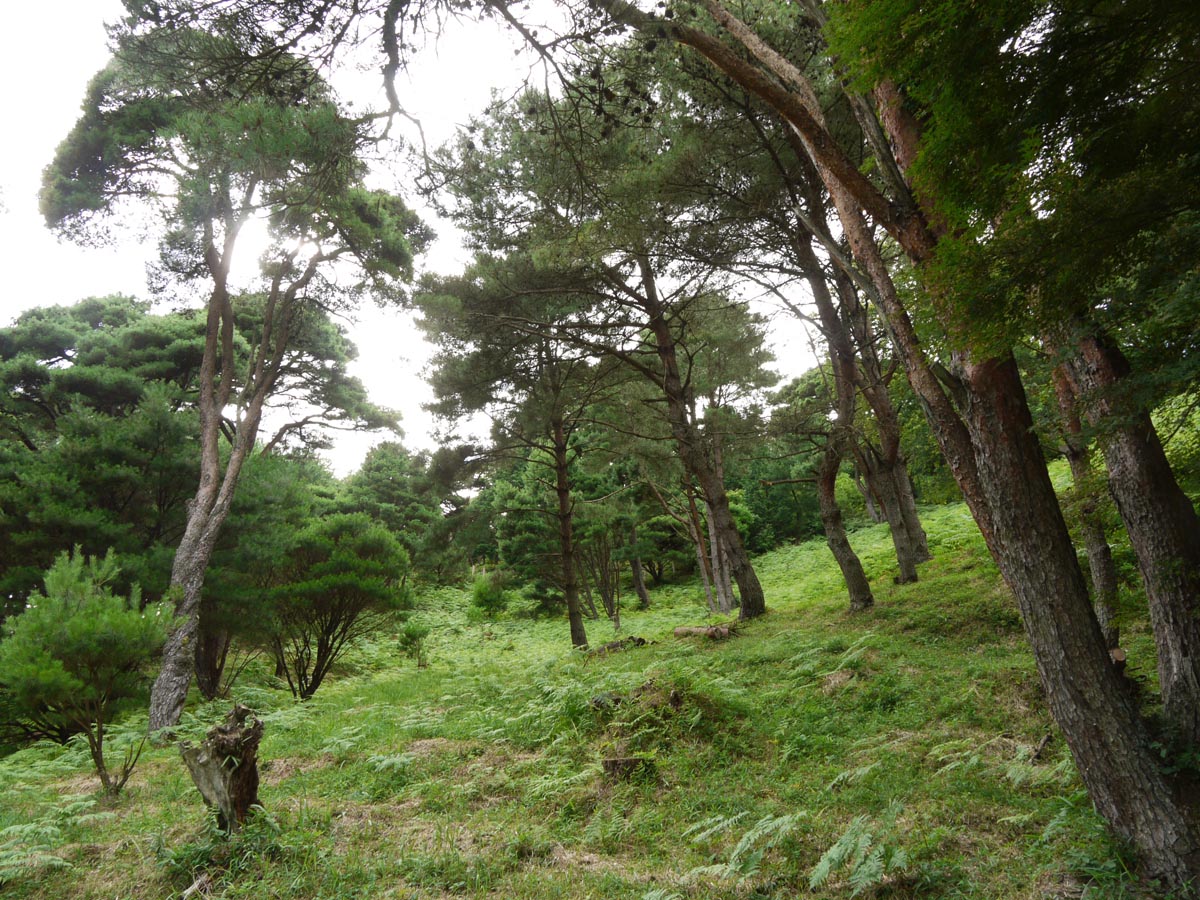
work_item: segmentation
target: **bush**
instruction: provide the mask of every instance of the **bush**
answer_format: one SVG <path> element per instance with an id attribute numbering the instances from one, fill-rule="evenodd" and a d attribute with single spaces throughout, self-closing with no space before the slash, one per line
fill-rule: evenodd
<path id="1" fill-rule="evenodd" d="M 506 581 L 500 572 L 494 572 L 490 575 L 481 575 L 476 578 L 472 590 L 471 604 L 489 617 L 493 617 L 504 611 L 508 605 L 508 595 L 505 588 Z"/>
<path id="2" fill-rule="evenodd" d="M 117 773 L 110 773 L 103 754 L 106 731 L 120 702 L 139 695 L 147 682 L 145 663 L 163 646 L 172 614 L 168 603 L 155 604 L 142 608 L 139 588 L 135 585 L 128 598 L 114 595 L 109 586 L 119 574 L 118 563 L 111 552 L 101 560 L 85 558 L 77 547 L 73 556 L 64 552 L 45 575 L 45 594 L 33 593 L 27 609 L 8 623 L 8 635 L 0 645 L 0 684 L 4 684 L 11 706 L 38 731 L 49 734 L 83 733 L 105 791 L 115 795 L 125 785 L 136 763 L 142 744 L 131 745 Z"/>
<path id="3" fill-rule="evenodd" d="M 424 650 L 424 641 L 429 635 L 431 630 L 430 626 L 414 620 L 409 620 L 404 623 L 400 635 L 400 646 L 405 655 L 415 660 L 418 668 L 423 668 L 427 665 L 427 661 Z"/>

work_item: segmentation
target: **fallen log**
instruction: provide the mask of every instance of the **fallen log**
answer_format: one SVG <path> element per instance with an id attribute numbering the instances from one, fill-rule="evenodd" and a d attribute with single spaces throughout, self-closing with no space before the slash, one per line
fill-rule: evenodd
<path id="1" fill-rule="evenodd" d="M 622 651 L 631 648 L 644 646 L 649 643 L 647 640 L 638 636 L 629 636 L 622 639 L 609 642 L 593 650 L 592 653 L 598 655 Z"/>
<path id="2" fill-rule="evenodd" d="M 714 625 L 712 626 L 681 626 L 674 628 L 673 635 L 678 638 L 690 636 L 701 636 L 716 640 L 727 639 L 735 633 L 732 625 Z"/>
<path id="3" fill-rule="evenodd" d="M 252 807 L 258 805 L 259 775 L 257 765 L 257 750 L 263 734 L 263 723 L 255 717 L 250 709 L 239 704 L 227 716 L 225 722 L 215 726 L 208 731 L 205 739 L 197 748 L 185 742 L 180 745 L 181 754 L 193 780 L 207 805 L 218 809 L 218 825 L 222 831 L 234 832 L 240 829 Z"/>

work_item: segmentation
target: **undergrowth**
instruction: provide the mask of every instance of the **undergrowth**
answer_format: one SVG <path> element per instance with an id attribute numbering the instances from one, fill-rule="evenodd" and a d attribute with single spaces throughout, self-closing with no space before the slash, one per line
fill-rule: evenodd
<path id="1" fill-rule="evenodd" d="M 0 761 L 0 878 L 6 898 L 168 898 L 195 884 L 209 897 L 368 898 L 518 897 L 523 898 L 942 898 L 1133 897 L 1128 863 L 1089 807 L 1067 751 L 1048 716 L 1015 609 L 962 506 L 923 512 L 935 559 L 923 566 L 918 584 L 895 586 L 886 529 L 866 527 L 850 535 L 872 579 L 877 608 L 850 615 L 832 561 L 821 541 L 783 548 L 756 560 L 771 613 L 722 642 L 671 637 L 674 626 L 710 621 L 693 584 L 659 585 L 650 610 L 624 610 L 622 633 L 647 638 L 648 645 L 596 656 L 570 650 L 565 621 L 525 618 L 517 608 L 472 616 L 470 589 L 428 590 L 418 601 L 425 668 L 407 659 L 402 629 L 352 653 L 312 700 L 297 704 L 263 672 L 239 685 L 237 699 L 257 709 L 267 726 L 260 753 L 264 812 L 232 840 L 217 832 L 172 748 L 149 749 L 124 795 L 104 807 L 79 749 L 38 744 Z M 182 731 L 194 735 L 224 716 L 228 703 L 193 706 Z M 613 639 L 609 623 L 589 621 L 593 644 Z M 1136 637 L 1137 619 L 1122 624 Z"/>

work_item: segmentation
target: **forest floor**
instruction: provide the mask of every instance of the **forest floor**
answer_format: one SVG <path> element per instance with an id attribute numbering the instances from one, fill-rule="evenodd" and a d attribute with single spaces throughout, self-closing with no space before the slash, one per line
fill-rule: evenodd
<path id="1" fill-rule="evenodd" d="M 963 506 L 953 505 L 923 511 L 935 560 L 922 565 L 918 584 L 895 586 L 886 529 L 866 527 L 852 534 L 877 594 L 873 611 L 849 614 L 832 560 L 821 541 L 783 548 L 756 560 L 770 612 L 724 641 L 672 637 L 673 626 L 710 623 L 695 585 L 660 586 L 649 611 L 624 610 L 620 636 L 640 635 L 649 645 L 606 654 L 571 653 L 565 620 L 479 619 L 466 590 L 438 589 L 421 595 L 416 616 L 430 626 L 427 668 L 417 669 L 390 634 L 355 652 L 309 703 L 297 703 L 252 667 L 234 689 L 237 699 L 256 708 L 267 726 L 260 753 L 264 813 L 232 841 L 219 837 L 175 749 L 148 748 L 121 797 L 104 802 L 82 748 L 39 744 L 0 761 L 0 893 L 7 898 L 165 898 L 181 896 L 225 898 L 714 898 L 1113 898 L 1137 896 L 1124 859 L 1095 816 L 1060 735 L 1049 718 L 1016 609 Z M 1146 625 L 1128 608 L 1121 619 L 1132 679 L 1153 685 L 1153 647 Z M 224 717 L 230 702 L 196 706 L 185 723 L 195 734 Z M 615 638 L 608 621 L 590 621 L 589 636 L 595 646 Z M 135 715 L 124 722 L 124 737 L 138 733 L 146 720 Z"/>

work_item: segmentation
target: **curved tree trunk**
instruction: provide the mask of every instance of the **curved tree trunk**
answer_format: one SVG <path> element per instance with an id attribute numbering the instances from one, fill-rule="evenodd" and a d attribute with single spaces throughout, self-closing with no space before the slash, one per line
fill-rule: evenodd
<path id="1" fill-rule="evenodd" d="M 828 546 L 840 568 L 849 594 L 851 611 L 862 611 L 875 605 L 873 595 L 861 563 L 847 537 L 840 508 L 837 503 L 835 485 L 842 458 L 832 435 L 824 451 L 817 478 L 817 489 L 820 512 Z"/>
<path id="2" fill-rule="evenodd" d="M 1150 873 L 1178 886 L 1200 873 L 1200 836 L 1194 804 L 1177 795 L 1161 770 L 1136 700 L 1111 662 L 1037 439 L 1012 357 L 977 364 L 961 361 L 956 365 L 965 390 L 964 417 L 977 450 L 979 485 L 992 506 L 996 539 L 992 553 L 1017 599 L 1051 711 L 1062 730 L 1095 806 L 1117 833 L 1137 846 Z"/>

